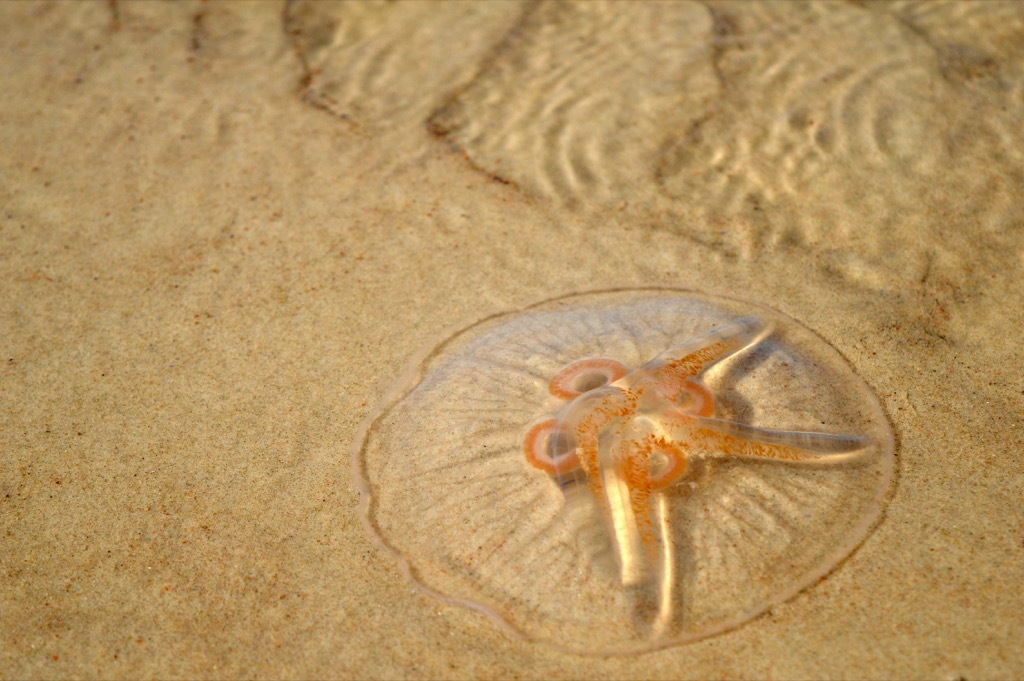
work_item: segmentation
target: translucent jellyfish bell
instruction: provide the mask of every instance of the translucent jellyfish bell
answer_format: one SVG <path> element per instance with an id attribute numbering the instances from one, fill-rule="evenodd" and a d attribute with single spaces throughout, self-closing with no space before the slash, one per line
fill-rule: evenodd
<path id="1" fill-rule="evenodd" d="M 370 420 L 355 460 L 369 526 L 415 581 L 436 597 L 480 610 L 519 634 L 585 655 L 631 652 L 695 640 L 733 628 L 801 590 L 829 571 L 859 543 L 878 516 L 891 479 L 893 438 L 872 392 L 835 351 L 812 332 L 780 313 L 744 302 L 678 290 L 634 289 L 572 295 L 480 321 L 443 342 L 415 367 L 383 410 Z"/>

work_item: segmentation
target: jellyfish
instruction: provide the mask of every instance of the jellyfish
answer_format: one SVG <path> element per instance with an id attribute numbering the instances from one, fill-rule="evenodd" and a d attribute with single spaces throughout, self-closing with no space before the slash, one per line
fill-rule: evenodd
<path id="1" fill-rule="evenodd" d="M 651 288 L 577 293 L 484 319 L 451 336 L 418 360 L 381 410 L 369 420 L 354 459 L 368 527 L 414 581 L 433 596 L 483 612 L 512 633 L 584 655 L 627 653 L 687 642 L 729 631 L 817 581 L 854 549 L 877 519 L 891 480 L 893 437 L 877 399 L 841 356 L 816 334 L 777 311 L 747 302 L 688 291 Z"/>

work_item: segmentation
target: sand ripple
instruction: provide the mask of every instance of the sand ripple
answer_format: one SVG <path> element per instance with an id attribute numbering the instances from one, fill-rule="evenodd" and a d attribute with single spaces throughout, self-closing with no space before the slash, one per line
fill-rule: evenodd
<path id="1" fill-rule="evenodd" d="M 633 206 L 654 224 L 708 237 L 733 254 L 750 257 L 770 248 L 807 248 L 839 274 L 872 287 L 887 285 L 894 270 L 909 278 L 925 277 L 937 250 L 960 248 L 959 234 L 981 222 L 984 231 L 1000 233 L 1011 213 L 1012 183 L 990 181 L 978 164 L 1019 179 L 1022 142 L 1020 56 L 1024 38 L 1024 4 L 989 3 L 961 5 L 736 3 L 603 5 L 602 3 L 540 5 L 471 81 L 429 119 L 433 131 L 460 145 L 474 165 L 533 194 L 583 209 Z M 944 226 L 914 220 L 915 205 L 926 200 L 951 218 Z"/>
<path id="2" fill-rule="evenodd" d="M 536 194 L 569 201 L 619 202 L 651 186 L 650 160 L 657 156 L 668 132 L 684 125 L 691 112 L 683 105 L 681 92 L 697 99 L 714 96 L 717 86 L 705 46 L 712 28 L 710 15 L 697 5 L 672 3 L 550 3 L 539 6 L 528 18 L 517 37 L 489 62 L 469 87 L 460 92 L 431 118 L 432 130 L 458 143 L 476 164 Z"/>
<path id="3" fill-rule="evenodd" d="M 613 207 L 632 222 L 678 232 L 731 257 L 755 258 L 767 250 L 811 253 L 823 269 L 873 289 L 929 277 L 937 261 L 956 261 L 982 233 L 996 251 L 1014 216 L 1015 187 L 1024 181 L 1024 3 L 659 3 L 543 2 L 526 4 L 456 3 L 440 11 L 431 3 L 291 4 L 284 24 L 307 71 L 306 96 L 311 102 L 367 130 L 432 134 L 461 149 L 469 166 L 533 196 L 559 204 L 599 221 Z"/>
<path id="4" fill-rule="evenodd" d="M 398 127 L 411 123 L 419 127 L 444 94 L 472 77 L 485 55 L 509 28 L 515 24 L 523 10 L 522 6 L 507 2 L 393 3 L 371 2 L 335 3 L 299 2 L 289 5 L 284 24 L 306 69 L 305 95 L 307 100 L 355 124 L 377 130 Z"/>

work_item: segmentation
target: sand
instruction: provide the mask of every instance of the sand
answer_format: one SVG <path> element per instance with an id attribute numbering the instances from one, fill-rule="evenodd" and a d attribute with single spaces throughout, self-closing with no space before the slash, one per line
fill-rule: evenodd
<path id="1" fill-rule="evenodd" d="M 0 354 L 0 678 L 1021 678 L 1024 546 L 1020 329 L 1024 326 L 1024 9 L 1020 4 L 453 4 L 112 3 L 0 5 Z M 419 595 L 363 529 L 349 456 L 360 427 L 412 359 L 460 323 L 577 290 L 644 285 L 684 287 L 749 298 L 799 319 L 834 346 L 878 394 L 897 436 L 897 477 L 881 521 L 855 553 L 817 584 L 731 633 L 651 654 L 597 659 L 571 656 L 508 635 L 478 614 Z"/>

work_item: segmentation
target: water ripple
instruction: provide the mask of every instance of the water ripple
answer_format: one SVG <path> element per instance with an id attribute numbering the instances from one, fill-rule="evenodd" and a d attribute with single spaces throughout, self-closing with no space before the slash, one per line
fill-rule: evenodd
<path id="1" fill-rule="evenodd" d="M 528 191 L 567 202 L 592 201 L 611 203 L 625 200 L 653 185 L 650 171 L 637 173 L 659 151 L 667 132 L 684 123 L 687 113 L 680 105 L 680 92 L 709 97 L 718 89 L 705 46 L 712 27 L 709 15 L 696 5 L 668 3 L 547 3 L 540 5 L 523 26 L 520 39 L 510 44 L 469 85 L 431 117 L 432 130 L 458 143 L 477 165 L 511 180 Z"/>
<path id="2" fill-rule="evenodd" d="M 731 256 L 754 258 L 770 250 L 813 254 L 824 268 L 852 282 L 875 288 L 925 276 L 932 264 L 971 246 L 979 233 L 997 240 L 1014 216 L 1015 184 L 1024 179 L 1024 3 L 743 3 L 710 1 L 702 3 L 543 2 L 524 4 L 468 3 L 290 4 L 285 24 L 307 72 L 307 99 L 367 130 L 430 133 L 463 151 L 469 166 L 525 192 L 600 219 L 610 208 L 651 227 L 676 231 Z"/>
<path id="3" fill-rule="evenodd" d="M 414 125 L 418 128 L 438 103 L 438 98 L 470 80 L 480 63 L 516 22 L 524 10 L 521 4 L 506 2 L 468 3 L 459 2 L 403 3 L 362 2 L 343 3 L 297 2 L 289 6 L 283 23 L 306 70 L 305 97 L 310 102 L 360 126 L 378 130 Z"/>

